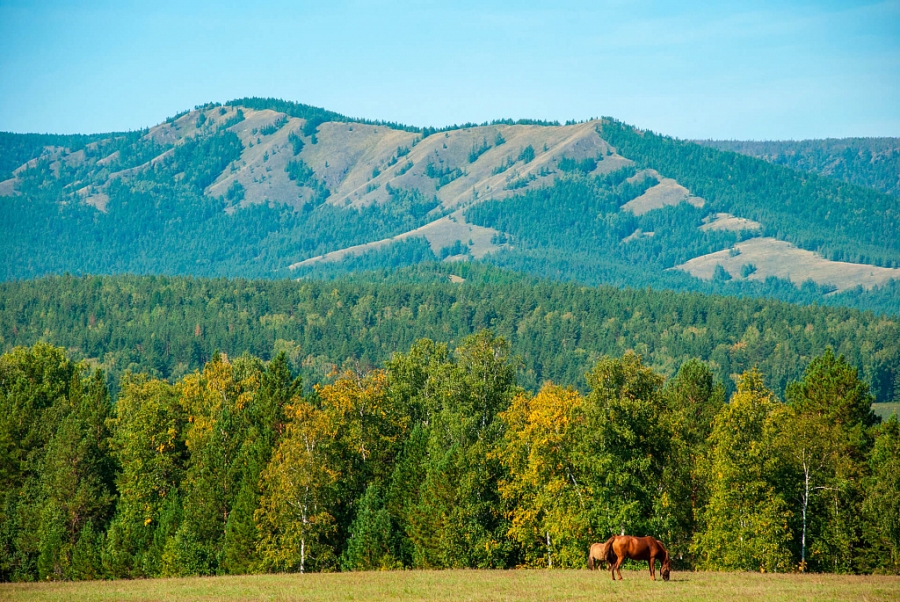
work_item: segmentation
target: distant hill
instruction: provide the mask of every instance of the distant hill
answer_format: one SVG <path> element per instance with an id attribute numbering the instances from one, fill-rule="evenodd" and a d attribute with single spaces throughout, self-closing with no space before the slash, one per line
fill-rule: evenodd
<path id="1" fill-rule="evenodd" d="M 900 138 L 844 138 L 833 139 L 790 141 L 734 141 L 697 140 L 697 143 L 724 151 L 731 151 L 766 160 L 775 164 L 834 178 L 861 186 L 870 187 L 895 196 L 900 196 Z"/>
<path id="2" fill-rule="evenodd" d="M 761 160 L 648 133 L 610 119 L 565 124 L 506 120 L 436 129 L 354 119 L 316 107 L 273 99 L 251 98 L 199 107 L 143 131 L 85 137 L 0 136 L 0 167 L 9 166 L 0 185 L 0 252 L 8 259 L 0 269 L 0 278 L 11 280 L 57 273 L 124 273 L 258 277 L 329 277 L 366 269 L 411 265 L 424 261 L 481 261 L 553 279 L 746 296 L 767 296 L 802 303 L 840 304 L 889 313 L 900 313 L 900 231 L 898 198 L 874 190 L 786 168 Z"/>

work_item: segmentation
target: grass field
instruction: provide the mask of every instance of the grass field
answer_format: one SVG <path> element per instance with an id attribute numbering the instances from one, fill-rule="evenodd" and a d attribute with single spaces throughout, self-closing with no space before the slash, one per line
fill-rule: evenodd
<path id="1" fill-rule="evenodd" d="M 888 420 L 892 414 L 897 414 L 900 419 L 900 402 L 890 402 L 888 403 L 877 403 L 872 405 L 873 411 L 884 420 Z"/>
<path id="2" fill-rule="evenodd" d="M 403 572 L 269 575 L 68 583 L 0 584 L 0 601 L 158 601 L 268 600 L 275 601 L 510 601 L 583 600 L 587 601 L 650 600 L 684 601 L 707 600 L 722 602 L 751 599 L 795 602 L 833 600 L 900 600 L 900 577 L 876 576 L 800 575 L 741 573 L 673 573 L 671 582 L 651 581 L 646 571 L 623 571 L 625 581 L 613 583 L 608 574 L 581 570 L 558 570 L 499 571 L 407 571 Z"/>

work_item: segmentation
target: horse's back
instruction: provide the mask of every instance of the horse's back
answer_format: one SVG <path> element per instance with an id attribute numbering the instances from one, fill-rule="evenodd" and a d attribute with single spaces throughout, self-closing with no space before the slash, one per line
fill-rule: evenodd
<path id="1" fill-rule="evenodd" d="M 618 536 L 614 538 L 613 549 L 618 556 L 635 560 L 648 560 L 652 557 L 658 556 L 664 550 L 658 540 L 652 537 L 647 536 L 643 537 L 629 536 Z"/>

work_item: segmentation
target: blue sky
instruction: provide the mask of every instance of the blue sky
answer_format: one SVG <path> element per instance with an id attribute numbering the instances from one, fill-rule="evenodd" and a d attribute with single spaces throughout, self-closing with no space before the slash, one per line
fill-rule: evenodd
<path id="1" fill-rule="evenodd" d="M 545 2 L 362 2 L 173 2 L 0 0 L 0 131 L 82 133 L 145 128 L 194 105 L 246 96 L 274 96 L 329 108 L 353 116 L 435 126 L 500 118 L 583 119 L 605 115 L 670 135 L 686 138 L 786 139 L 856 136 L 900 136 L 900 2 L 643 2 L 639 1 Z"/>

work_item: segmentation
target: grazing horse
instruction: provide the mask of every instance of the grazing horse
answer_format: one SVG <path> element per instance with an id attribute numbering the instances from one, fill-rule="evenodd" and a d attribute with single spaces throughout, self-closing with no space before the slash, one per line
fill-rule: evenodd
<path id="1" fill-rule="evenodd" d="M 596 568 L 599 569 L 603 564 L 607 562 L 611 564 L 615 562 L 615 557 L 610 558 L 610 547 L 614 538 L 612 537 L 603 543 L 596 543 L 592 544 L 589 550 L 588 567 L 589 570 L 594 570 L 596 562 Z"/>
<path id="2" fill-rule="evenodd" d="M 668 581 L 670 574 L 670 560 L 668 552 L 662 542 L 652 537 L 614 536 L 607 550 L 607 560 L 610 564 L 612 577 L 615 582 L 617 572 L 618 579 L 622 581 L 622 575 L 619 568 L 626 558 L 637 560 L 647 560 L 649 564 L 651 579 L 655 581 L 655 563 L 658 558 L 661 563 L 661 575 L 664 581 Z"/>

